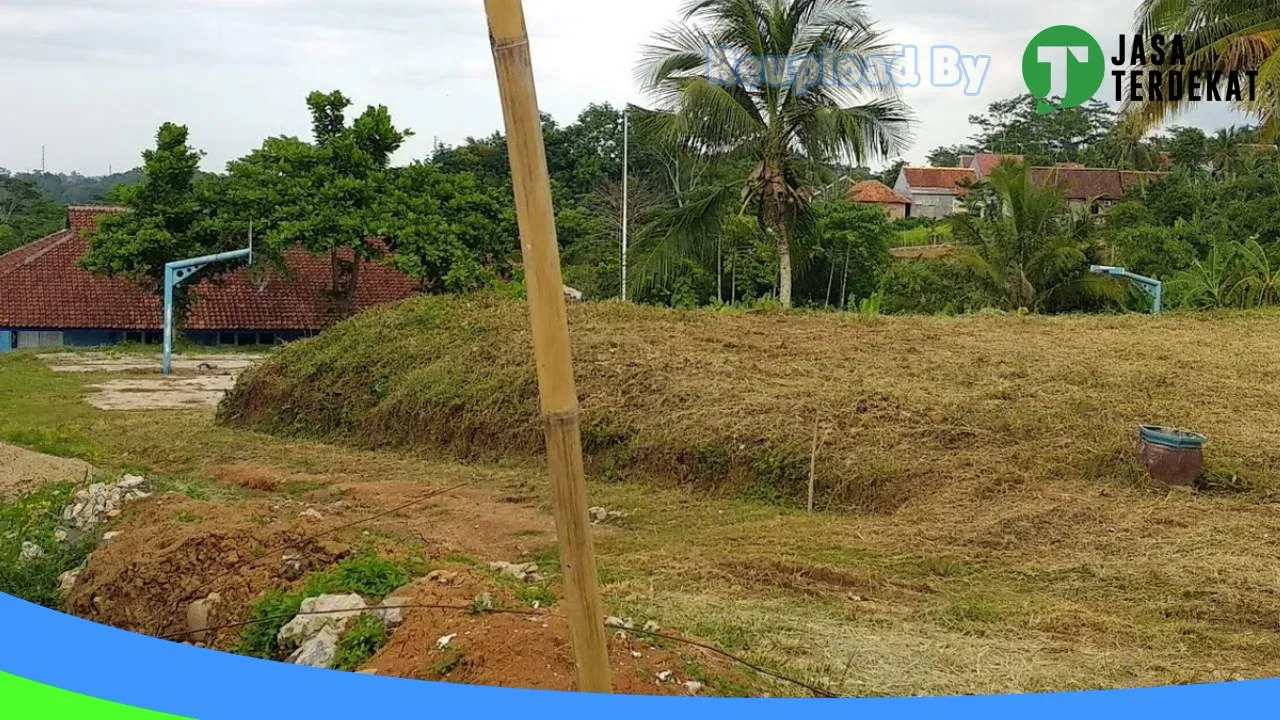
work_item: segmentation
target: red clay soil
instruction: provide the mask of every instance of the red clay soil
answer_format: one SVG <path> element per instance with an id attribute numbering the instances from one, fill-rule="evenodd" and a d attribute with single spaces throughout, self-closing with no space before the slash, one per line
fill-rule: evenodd
<path id="1" fill-rule="evenodd" d="M 63 606 L 67 612 L 86 619 L 132 631 L 160 635 L 186 631 L 186 604 L 217 592 L 223 601 L 209 619 L 215 625 L 247 619 L 249 607 L 266 591 L 285 585 L 284 555 L 296 556 L 304 574 L 328 567 L 349 554 L 349 546 L 330 540 L 309 540 L 314 530 L 294 521 L 273 520 L 279 513 L 263 500 L 227 506 L 198 502 L 174 494 L 135 505 L 112 528 L 122 534 L 96 549 Z M 213 644 L 218 647 L 235 645 L 236 632 L 222 634 Z M 249 561 L 267 552 L 259 562 Z"/>
<path id="2" fill-rule="evenodd" d="M 300 497 L 266 493 L 228 505 L 195 501 L 179 495 L 164 495 L 132 506 L 109 527 L 121 534 L 95 551 L 64 606 L 69 613 L 100 623 L 157 636 L 186 632 L 187 605 L 217 592 L 221 598 L 208 617 L 211 627 L 248 621 L 253 603 L 270 590 L 296 591 L 309 574 L 332 566 L 351 554 L 352 544 L 368 544 L 372 537 L 391 538 L 377 545 L 393 558 L 405 552 L 403 540 L 425 552 L 432 565 L 458 574 L 450 584 L 420 579 L 394 594 L 414 604 L 471 605 L 482 593 L 492 597 L 493 607 L 529 610 L 533 615 L 411 609 L 367 669 L 388 676 L 495 686 L 553 690 L 573 690 L 573 665 L 567 623 L 561 607 L 537 610 L 515 597 L 506 581 L 500 581 L 487 571 L 444 559 L 463 553 L 489 560 L 519 561 L 547 547 L 552 537 L 549 517 L 511 497 L 475 490 L 458 491 L 407 511 L 339 533 L 338 538 L 310 539 L 320 532 L 400 505 L 429 491 L 418 483 L 392 482 L 337 482 Z M 609 636 L 616 692 L 632 694 L 685 694 L 691 662 L 713 677 L 734 677 L 739 685 L 751 683 L 720 659 L 692 647 L 659 648 L 634 632 L 627 637 Z M 224 483 L 242 488 L 280 488 L 281 478 L 269 469 L 239 466 L 217 473 Z M 242 630 L 235 628 L 216 632 L 206 645 L 219 650 L 234 649 Z M 298 516 L 307 507 L 319 508 L 325 520 L 309 523 Z M 439 638 L 458 635 L 446 652 L 435 649 Z M 284 557 L 296 558 L 303 570 L 291 572 Z M 672 671 L 666 682 L 658 682 L 658 673 Z"/>
<path id="3" fill-rule="evenodd" d="M 560 606 L 530 616 L 507 614 L 469 614 L 455 611 L 416 609 L 405 611 L 405 623 L 394 631 L 387 645 L 367 664 L 366 669 L 388 676 L 476 685 L 563 691 L 574 690 L 572 658 L 567 621 Z M 714 675 L 725 674 L 716 658 L 701 657 L 702 650 L 658 648 L 639 635 L 610 630 L 610 656 L 615 692 L 622 694 L 672 695 L 689 693 L 682 684 L 691 679 L 685 669 L 692 661 Z M 479 594 L 489 593 L 497 607 L 529 609 L 482 572 L 463 569 L 453 585 L 422 579 L 394 594 L 414 605 L 470 605 Z M 457 635 L 446 649 L 436 649 L 440 638 Z M 658 673 L 671 672 L 666 682 L 659 682 Z"/>

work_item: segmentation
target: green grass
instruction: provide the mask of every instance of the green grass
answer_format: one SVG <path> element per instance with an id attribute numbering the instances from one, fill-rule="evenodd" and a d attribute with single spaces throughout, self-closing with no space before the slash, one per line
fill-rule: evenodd
<path id="1" fill-rule="evenodd" d="M 344 562 L 332 569 L 315 574 L 305 584 L 302 595 L 306 598 L 329 594 L 355 593 L 373 602 L 378 602 L 405 585 L 410 579 L 409 572 L 400 565 L 371 554 L 367 554 Z"/>
<path id="2" fill-rule="evenodd" d="M 255 603 L 249 619 L 252 623 L 243 629 L 240 641 L 235 650 L 237 654 L 264 659 L 282 659 L 277 637 L 280 631 L 299 611 L 303 597 L 298 594 L 289 594 L 279 591 L 273 591 L 266 594 Z"/>
<path id="3" fill-rule="evenodd" d="M 281 628 L 296 616 L 304 600 L 322 595 L 354 593 L 375 604 L 406 584 L 410 578 L 409 573 L 399 565 L 371 554 L 365 554 L 346 561 L 331 569 L 310 575 L 297 593 L 286 593 L 278 590 L 267 593 L 255 603 L 250 619 L 255 623 L 245 627 L 235 653 L 265 659 L 282 659 L 276 638 Z M 353 641 L 352 652 L 365 640 Z"/>
<path id="4" fill-rule="evenodd" d="M 951 226 L 945 222 L 934 225 L 923 225 L 907 230 L 900 230 L 892 243 L 893 247 L 918 247 L 949 243 L 952 237 Z"/>
<path id="5" fill-rule="evenodd" d="M 363 615 L 358 618 L 350 629 L 345 632 L 339 641 L 335 657 L 331 669 L 353 672 L 359 669 L 373 657 L 385 644 L 388 638 L 386 627 L 382 621 L 372 616 Z"/>
<path id="6" fill-rule="evenodd" d="M 60 527 L 62 509 L 74 501 L 76 487 L 65 484 L 46 488 L 7 504 L 0 504 L 0 591 L 33 603 L 56 609 L 60 607 L 61 601 L 58 589 L 58 576 L 84 562 L 96 543 L 98 535 L 91 533 L 74 541 L 56 542 L 55 533 Z M 21 562 L 19 556 L 24 542 L 33 542 L 44 551 L 43 556 L 33 561 Z"/>

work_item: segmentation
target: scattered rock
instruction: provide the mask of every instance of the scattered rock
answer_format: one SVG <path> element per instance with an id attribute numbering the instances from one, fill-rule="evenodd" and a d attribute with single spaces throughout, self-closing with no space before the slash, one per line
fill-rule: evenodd
<path id="1" fill-rule="evenodd" d="M 85 568 L 85 563 L 78 567 L 60 574 L 58 578 L 59 591 L 64 597 L 73 590 L 79 576 Z"/>
<path id="2" fill-rule="evenodd" d="M 118 531 L 112 531 L 103 534 L 102 539 L 102 543 L 108 543 L 114 540 L 122 535 L 122 533 Z"/>
<path id="3" fill-rule="evenodd" d="M 654 621 L 649 621 L 644 624 L 642 629 L 646 632 L 651 633 L 656 633 L 661 631 L 661 625 Z"/>
<path id="4" fill-rule="evenodd" d="M 54 541 L 61 543 L 68 541 L 68 533 L 64 530 L 58 529 L 54 534 Z"/>
<path id="5" fill-rule="evenodd" d="M 493 599 L 490 593 L 485 592 L 478 595 L 476 597 L 473 601 L 472 607 L 477 611 L 483 612 L 492 610 L 494 607 Z"/>
<path id="6" fill-rule="evenodd" d="M 704 687 L 702 682 L 691 680 L 683 683 L 684 688 L 692 695 L 697 695 Z"/>
<path id="7" fill-rule="evenodd" d="M 622 519 L 627 517 L 628 513 L 620 511 L 612 511 L 602 507 L 591 507 L 588 512 L 592 523 L 597 524 L 601 524 L 616 520 Z"/>
<path id="8" fill-rule="evenodd" d="M 21 548 L 19 556 L 19 562 L 24 564 L 34 562 L 42 558 L 45 554 L 43 549 L 34 543 L 30 542 L 23 542 Z"/>
<path id="9" fill-rule="evenodd" d="M 221 601 L 221 596 L 217 593 L 212 593 L 206 598 L 193 602 L 188 606 L 186 616 L 188 632 L 192 634 L 188 636 L 192 642 L 203 643 L 208 640 L 208 629 L 210 625 L 209 619 L 212 612 Z"/>
<path id="10" fill-rule="evenodd" d="M 457 634 L 450 634 L 439 638 L 435 646 L 436 650 L 442 650 L 449 647 L 457 636 Z"/>
<path id="11" fill-rule="evenodd" d="M 113 485 L 102 483 L 95 483 L 77 493 L 74 502 L 63 510 L 62 519 L 75 529 L 88 529 L 100 524 L 109 517 L 118 516 L 120 511 L 126 503 L 144 499 L 150 497 L 148 481 L 138 476 L 127 475 L 120 482 Z"/>
<path id="12" fill-rule="evenodd" d="M 405 598 L 394 598 L 386 598 L 380 605 L 372 610 L 370 614 L 375 617 L 383 623 L 388 631 L 402 624 L 403 620 L 403 612 L 402 608 L 410 602 Z"/>
<path id="13" fill-rule="evenodd" d="M 313 508 L 310 508 L 299 514 L 299 518 L 313 522 L 321 522 L 325 520 L 324 515 Z"/>
<path id="14" fill-rule="evenodd" d="M 289 662 L 298 665 L 316 668 L 328 668 L 336 656 L 337 646 L 343 630 L 335 625 L 329 624 L 324 626 L 312 637 L 301 644 L 298 648 L 289 658 Z"/>
<path id="15" fill-rule="evenodd" d="M 522 582 L 531 583 L 541 582 L 542 578 L 537 572 L 538 567 L 536 563 L 523 563 L 519 564 L 498 561 L 500 562 L 491 562 L 489 566 L 491 570 L 498 572 L 502 575 Z"/>
<path id="16" fill-rule="evenodd" d="M 638 651 L 631 651 L 631 656 L 634 658 L 638 659 L 643 657 L 642 653 Z"/>
<path id="17" fill-rule="evenodd" d="M 628 630 L 633 630 L 635 626 L 633 621 L 628 618 L 627 619 L 611 616 L 606 619 L 605 623 L 606 627 L 617 628 Z"/>
<path id="18" fill-rule="evenodd" d="M 427 582 L 438 582 L 442 584 L 454 584 L 460 575 L 456 572 L 440 570 L 436 570 L 429 573 L 426 577 Z"/>
<path id="19" fill-rule="evenodd" d="M 287 554 L 282 557 L 282 566 L 281 573 L 284 578 L 291 581 L 300 579 L 303 575 L 305 570 L 300 556 Z"/>
<path id="20" fill-rule="evenodd" d="M 662 671 L 657 673 L 656 676 L 659 683 L 663 683 L 667 682 L 671 679 L 673 675 L 672 671 L 666 670 L 668 671 Z"/>
<path id="21" fill-rule="evenodd" d="M 365 602 L 359 595 L 348 594 L 346 595 L 325 595 L 304 600 L 298 615 L 281 629 L 277 636 L 277 643 L 284 649 L 299 648 L 318 636 L 325 628 L 333 628 L 335 636 L 340 635 L 351 620 L 364 613 L 368 608 Z"/>

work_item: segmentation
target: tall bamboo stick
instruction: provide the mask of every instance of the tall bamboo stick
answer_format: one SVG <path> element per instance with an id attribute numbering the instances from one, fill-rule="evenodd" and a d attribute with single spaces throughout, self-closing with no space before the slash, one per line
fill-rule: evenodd
<path id="1" fill-rule="evenodd" d="M 597 586 L 597 572 L 590 532 L 579 423 L 580 411 L 575 387 L 564 294 L 546 156 L 521 0 L 484 0 L 504 113 L 520 234 L 550 472 L 554 493 L 554 508 L 579 691 L 605 693 L 612 691 L 603 613 Z"/>

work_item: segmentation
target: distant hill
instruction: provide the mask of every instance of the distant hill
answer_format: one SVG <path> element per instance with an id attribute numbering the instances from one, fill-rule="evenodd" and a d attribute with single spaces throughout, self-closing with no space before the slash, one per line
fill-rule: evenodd
<path id="1" fill-rule="evenodd" d="M 142 168 L 136 168 L 126 172 L 97 177 L 82 176 L 78 173 L 62 174 L 33 172 L 29 173 L 17 173 L 12 176 L 33 184 L 41 194 L 54 202 L 65 205 L 85 204 L 103 201 L 109 192 L 119 185 L 134 184 L 142 179 Z"/>

